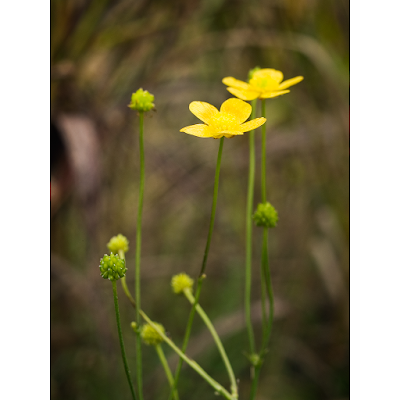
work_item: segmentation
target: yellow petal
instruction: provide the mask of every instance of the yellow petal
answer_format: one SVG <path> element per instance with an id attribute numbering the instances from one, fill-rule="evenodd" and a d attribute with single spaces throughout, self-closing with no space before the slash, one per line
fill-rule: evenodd
<path id="1" fill-rule="evenodd" d="M 283 82 L 279 85 L 279 89 L 285 89 L 298 83 L 304 79 L 302 76 L 297 76 L 299 77 L 292 78 L 287 80 Z"/>
<path id="2" fill-rule="evenodd" d="M 206 138 L 215 136 L 214 135 L 214 130 L 209 127 L 209 126 L 202 124 L 196 124 L 194 125 L 188 126 L 181 129 L 180 131 L 192 135 L 199 137 Z"/>
<path id="3" fill-rule="evenodd" d="M 219 113 L 217 109 L 215 107 L 208 103 L 199 101 L 194 101 L 190 103 L 189 108 L 192 113 L 202 121 L 208 124 L 212 121 L 213 117 Z"/>
<path id="4" fill-rule="evenodd" d="M 222 113 L 226 113 L 233 116 L 239 125 L 248 119 L 250 115 L 252 110 L 252 106 L 244 101 L 236 98 L 230 98 L 224 102 L 221 106 L 220 111 Z"/>
<path id="5" fill-rule="evenodd" d="M 261 118 L 257 118 L 240 125 L 240 130 L 243 132 L 245 132 L 253 130 L 264 124 L 266 122 L 266 118 L 262 117 Z"/>
<path id="6" fill-rule="evenodd" d="M 253 78 L 270 78 L 278 83 L 280 83 L 283 79 L 283 73 L 280 71 L 274 69 L 270 69 L 268 68 L 266 69 L 261 69 L 257 71 L 253 74 Z"/>
<path id="7" fill-rule="evenodd" d="M 277 91 L 265 92 L 259 97 L 263 99 L 269 98 L 273 98 L 290 92 L 290 90 L 280 90 L 282 91 Z"/>
<path id="8" fill-rule="evenodd" d="M 242 89 L 246 90 L 249 89 L 249 84 L 245 82 L 238 80 L 232 77 L 227 77 L 222 80 L 222 81 L 225 85 L 238 89 Z"/>
<path id="9" fill-rule="evenodd" d="M 240 99 L 245 100 L 253 100 L 259 97 L 260 93 L 252 90 L 237 89 L 230 87 L 228 87 L 227 90 L 232 94 Z"/>

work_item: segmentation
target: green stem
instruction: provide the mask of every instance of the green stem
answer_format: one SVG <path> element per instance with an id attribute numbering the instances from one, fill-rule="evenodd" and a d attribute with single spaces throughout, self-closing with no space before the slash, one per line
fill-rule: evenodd
<path id="1" fill-rule="evenodd" d="M 203 275 L 206 267 L 211 239 L 213 230 L 218 194 L 219 178 L 222 154 L 223 147 L 224 141 L 224 136 L 220 140 L 219 149 L 217 159 L 216 169 L 214 183 L 213 199 L 208 235 L 204 254 L 201 268 L 197 283 L 195 298 L 195 302 L 191 309 L 188 320 L 184 337 L 183 343 L 181 348 L 183 353 L 185 352 L 187 347 L 190 336 L 192 326 L 195 313 L 195 306 L 199 300 L 202 284 L 204 277 Z M 174 388 L 178 387 L 177 386 L 182 366 L 182 357 L 178 363 L 177 368 L 175 374 L 175 379 Z M 170 397 L 170 399 L 172 395 L 172 391 Z"/>
<path id="2" fill-rule="evenodd" d="M 271 278 L 269 263 L 268 250 L 268 228 L 264 228 L 263 241 L 263 250 L 265 247 L 265 251 L 263 251 L 262 267 L 265 280 L 265 284 L 267 289 L 269 304 L 268 326 L 263 335 L 262 348 L 261 352 L 264 352 L 266 349 L 271 335 L 272 327 L 274 316 L 274 299 Z"/>
<path id="3" fill-rule="evenodd" d="M 260 372 L 262 366 L 264 353 L 265 354 L 271 333 L 274 314 L 274 301 L 270 273 L 268 255 L 268 228 L 264 228 L 263 231 L 262 258 L 262 271 L 261 269 L 262 280 L 261 284 L 262 290 L 262 306 L 263 311 L 262 330 L 263 332 L 261 349 L 259 354 L 260 358 L 259 364 L 255 366 L 255 371 L 251 391 L 250 400 L 254 400 L 255 398 Z M 269 302 L 268 323 L 266 318 L 265 301 L 265 290 L 267 291 Z"/>
<path id="4" fill-rule="evenodd" d="M 221 137 L 220 141 L 216 169 L 215 175 L 214 186 L 213 199 L 211 215 L 209 229 L 206 246 L 204 254 L 203 259 L 201 270 L 199 276 L 200 277 L 203 275 L 205 270 L 207 261 L 210 244 L 213 231 L 215 215 L 218 194 L 219 178 L 223 146 L 225 137 Z"/>
<path id="5" fill-rule="evenodd" d="M 174 389 L 174 379 L 163 351 L 161 344 L 157 344 L 155 347 L 157 353 L 159 357 L 161 363 L 164 369 L 169 383 L 171 388 L 173 391 L 175 400 L 179 400 L 179 397 L 176 389 Z"/>
<path id="6" fill-rule="evenodd" d="M 229 360 L 227 356 L 224 348 L 219 336 L 210 320 L 207 315 L 199 304 L 195 304 L 195 299 L 190 289 L 184 289 L 184 294 L 191 304 L 195 306 L 196 310 L 206 325 L 214 339 L 224 363 L 228 373 L 231 385 L 231 392 L 234 399 L 238 399 L 238 390 L 235 376 Z"/>
<path id="7" fill-rule="evenodd" d="M 217 392 L 223 395 L 226 399 L 231 400 L 236 400 L 217 382 L 213 379 L 194 361 L 188 358 L 184 353 L 185 350 L 181 350 L 161 331 L 158 328 L 144 312 L 145 311 L 139 310 L 140 314 L 143 319 L 150 325 L 154 328 L 163 339 L 180 357 L 180 361 L 184 361 L 203 377 Z M 199 277 L 198 288 L 202 283 L 202 277 Z M 172 393 L 173 393 L 176 387 L 176 379 L 175 377 L 174 385 Z M 137 309 L 134 299 L 132 304 L 135 309 Z M 127 292 L 130 294 L 127 287 Z M 194 306 L 193 308 L 194 312 L 195 310 Z"/>
<path id="8" fill-rule="evenodd" d="M 122 279 L 121 277 L 121 283 L 124 291 L 129 300 L 132 304 L 135 308 L 136 306 L 136 305 L 135 301 L 132 296 L 128 288 L 126 282 L 126 280 L 125 275 Z"/>
<path id="9" fill-rule="evenodd" d="M 139 112 L 139 126 L 140 124 L 139 135 L 140 161 L 140 177 L 139 200 L 137 222 L 136 247 L 135 279 L 136 303 L 136 322 L 140 328 L 140 312 L 141 304 L 140 281 L 140 270 L 141 248 L 141 226 L 143 206 L 144 184 L 145 175 L 144 174 L 144 151 L 143 128 L 144 111 Z M 142 366 L 142 360 L 141 337 L 140 337 L 139 328 L 136 335 L 136 344 L 137 376 L 138 391 L 140 400 L 143 400 Z"/>
<path id="10" fill-rule="evenodd" d="M 192 326 L 194 317 L 196 311 L 195 306 L 192 306 L 189 316 L 187 325 L 183 342 L 181 348 L 181 352 L 185 353 L 188 344 Z M 180 358 L 175 372 L 174 389 L 176 389 L 179 378 L 183 362 L 183 358 Z M 196 290 L 195 301 L 195 305 L 198 302 L 204 277 L 202 276 L 198 278 Z M 170 394 L 169 399 L 171 399 L 173 394 L 173 389 Z"/>
<path id="11" fill-rule="evenodd" d="M 257 389 L 259 378 L 261 368 L 261 364 L 260 364 L 256 366 L 254 372 L 254 376 L 252 382 L 250 398 L 250 400 L 253 400 L 255 397 Z"/>
<path id="12" fill-rule="evenodd" d="M 267 295 L 266 292 L 266 285 L 264 284 L 265 280 L 265 275 L 264 270 L 261 266 L 260 273 L 261 271 L 261 298 L 262 304 L 261 302 L 262 308 L 262 322 L 263 336 L 268 325 L 267 321 L 266 300 Z M 262 260 L 264 259 L 265 255 L 265 249 L 263 245 L 262 247 Z"/>
<path id="13" fill-rule="evenodd" d="M 122 357 L 126 374 L 130 388 L 133 400 L 136 400 L 135 392 L 134 391 L 132 382 L 125 352 L 125 349 L 123 340 L 120 319 L 117 291 L 116 282 L 115 280 L 112 281 L 114 300 L 115 309 L 118 331 L 119 338 L 120 344 Z"/>
<path id="14" fill-rule="evenodd" d="M 223 395 L 226 399 L 231 400 L 235 400 L 229 392 L 216 381 L 212 378 L 194 361 L 189 358 L 168 338 L 151 320 L 141 309 L 140 313 L 142 317 L 163 339 L 183 360 L 190 366 L 211 385 L 219 394 Z"/>
<path id="15" fill-rule="evenodd" d="M 260 351 L 260 362 L 255 368 L 255 372 L 252 385 L 250 400 L 254 400 L 256 393 L 262 362 L 262 358 L 266 350 L 271 333 L 274 314 L 274 302 L 272 288 L 269 265 L 268 242 L 268 228 L 263 228 L 262 255 L 262 262 L 261 262 L 263 281 L 261 282 L 262 288 L 263 313 L 262 326 L 263 334 L 261 350 Z M 265 203 L 267 198 L 266 179 L 266 127 L 265 123 L 262 127 L 262 139 L 261 162 L 261 192 L 262 202 Z M 268 324 L 265 315 L 265 292 L 264 283 L 266 288 L 269 300 L 269 307 Z M 265 117 L 266 113 L 265 106 L 265 100 L 262 100 L 261 105 L 262 113 L 262 117 Z"/>
<path id="16" fill-rule="evenodd" d="M 125 276 L 121 278 L 121 283 L 124 291 L 129 300 L 134 307 L 136 307 L 136 304 L 134 299 L 129 290 L 127 286 L 126 280 L 126 276 Z M 118 252 L 120 258 L 124 259 L 125 261 L 125 255 L 124 251 L 120 249 Z"/>
<path id="17" fill-rule="evenodd" d="M 265 122 L 262 126 L 262 147 L 261 168 L 261 190 L 262 202 L 265 203 L 266 201 L 266 125 Z M 265 119 L 266 112 L 265 105 L 265 99 L 262 99 L 261 103 L 262 115 Z"/>
<path id="18" fill-rule="evenodd" d="M 260 355 L 266 350 L 271 333 L 274 314 L 274 301 L 272 287 L 269 264 L 268 237 L 268 228 L 264 228 L 263 231 L 262 254 L 262 269 L 269 300 L 269 307 L 268 324 L 265 328 L 265 319 L 263 319 L 263 337 Z M 266 125 L 264 124 L 262 128 L 262 140 L 261 175 L 262 201 L 266 203 L 266 197 L 267 193 L 266 186 Z M 262 117 L 266 117 L 265 100 L 262 100 Z"/>
<path id="19" fill-rule="evenodd" d="M 251 319 L 251 295 L 252 251 L 252 231 L 253 223 L 252 219 L 254 195 L 255 158 L 255 147 L 254 130 L 249 133 L 249 165 L 248 188 L 247 197 L 246 220 L 246 256 L 245 279 L 245 309 L 246 323 L 248 332 L 250 349 L 252 355 L 255 351 L 255 345 L 254 334 Z M 252 105 L 252 112 L 251 119 L 254 118 L 256 110 L 257 100 L 253 100 Z"/>

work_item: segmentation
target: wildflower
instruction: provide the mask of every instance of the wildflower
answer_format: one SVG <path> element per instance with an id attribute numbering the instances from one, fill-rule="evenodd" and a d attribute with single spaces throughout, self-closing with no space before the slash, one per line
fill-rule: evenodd
<path id="1" fill-rule="evenodd" d="M 230 98 L 221 105 L 220 111 L 209 103 L 198 101 L 191 102 L 189 108 L 192 113 L 205 123 L 188 126 L 181 129 L 180 131 L 199 137 L 206 138 L 212 137 L 218 139 L 224 136 L 228 138 L 237 135 L 241 135 L 245 132 L 253 130 L 265 123 L 266 118 L 257 118 L 244 123 L 250 116 L 252 109 L 251 105 L 241 100 L 234 98 Z"/>
<path id="2" fill-rule="evenodd" d="M 264 227 L 271 228 L 275 227 L 277 225 L 278 217 L 277 211 L 275 209 L 269 202 L 265 202 L 267 203 L 262 203 L 258 204 L 257 209 L 253 216 L 253 220 L 254 220 L 256 225 Z"/>
<path id="3" fill-rule="evenodd" d="M 183 273 L 173 276 L 171 283 L 172 288 L 174 292 L 174 293 L 178 294 L 183 292 L 183 290 L 188 288 L 188 289 L 192 290 L 193 284 L 193 279 L 190 278 L 187 274 Z"/>
<path id="4" fill-rule="evenodd" d="M 149 324 L 144 324 L 141 333 L 142 340 L 148 345 L 152 345 L 155 346 L 163 342 L 163 339 L 157 331 Z M 165 328 L 160 324 L 153 322 L 153 323 L 158 329 L 164 333 L 165 333 Z"/>
<path id="5" fill-rule="evenodd" d="M 154 100 L 154 95 L 150 94 L 147 90 L 143 91 L 142 87 L 136 91 L 137 92 L 132 94 L 131 103 L 127 106 L 132 109 L 137 110 L 140 112 L 146 112 L 152 110 L 155 106 L 153 102 Z"/>
<path id="6" fill-rule="evenodd" d="M 121 234 L 118 234 L 118 235 L 111 238 L 107 245 L 110 251 L 114 253 L 118 253 L 119 250 L 122 250 L 125 254 L 129 249 L 129 242 L 126 237 Z"/>
<path id="7" fill-rule="evenodd" d="M 119 258 L 118 254 L 113 255 L 112 251 L 109 257 L 106 253 L 100 261 L 100 265 L 99 266 L 101 275 L 104 279 L 108 279 L 112 281 L 117 280 L 125 276 L 127 269 L 125 265 L 125 260 L 120 258 Z"/>
<path id="8" fill-rule="evenodd" d="M 287 88 L 296 84 L 303 80 L 302 76 L 295 77 L 282 82 L 283 78 L 283 73 L 280 71 L 272 69 L 259 69 L 257 67 L 250 71 L 249 78 L 249 83 L 244 82 L 231 77 L 227 77 L 222 80 L 223 83 L 228 86 L 227 90 L 232 94 L 243 100 L 253 100 L 257 98 L 263 99 L 276 97 L 291 92 Z"/>

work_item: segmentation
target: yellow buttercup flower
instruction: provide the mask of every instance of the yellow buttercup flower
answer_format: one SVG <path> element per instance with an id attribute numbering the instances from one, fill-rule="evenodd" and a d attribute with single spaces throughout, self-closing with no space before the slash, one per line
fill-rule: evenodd
<path id="1" fill-rule="evenodd" d="M 276 97 L 290 92 L 287 88 L 296 84 L 303 80 L 302 76 L 295 77 L 282 82 L 283 78 L 283 73 L 280 71 L 272 69 L 259 69 L 254 72 L 248 83 L 236 79 L 232 77 L 227 77 L 222 80 L 223 83 L 228 86 L 227 90 L 232 94 L 241 99 L 246 101 L 253 100 L 257 98 L 263 99 Z"/>
<path id="2" fill-rule="evenodd" d="M 234 98 L 230 98 L 221 105 L 220 111 L 209 103 L 198 101 L 191 102 L 189 108 L 192 113 L 206 124 L 196 124 L 182 128 L 180 131 L 199 137 L 208 138 L 212 137 L 218 139 L 224 136 L 228 138 L 238 135 L 243 135 L 245 132 L 253 130 L 265 123 L 266 118 L 257 118 L 244 123 L 250 116 L 252 109 L 251 105 L 239 99 Z"/>

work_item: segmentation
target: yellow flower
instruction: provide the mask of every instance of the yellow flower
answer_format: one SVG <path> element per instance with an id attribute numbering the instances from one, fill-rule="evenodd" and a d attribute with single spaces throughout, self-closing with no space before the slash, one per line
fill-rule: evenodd
<path id="1" fill-rule="evenodd" d="M 287 88 L 296 84 L 303 80 L 302 76 L 295 77 L 282 82 L 283 78 L 283 73 L 280 71 L 272 69 L 261 69 L 254 72 L 248 83 L 236 79 L 232 77 L 227 77 L 222 80 L 223 83 L 228 86 L 227 90 L 232 94 L 243 100 L 249 101 L 258 98 L 263 99 L 276 97 L 291 92 Z"/>
<path id="2" fill-rule="evenodd" d="M 241 100 L 234 98 L 230 98 L 221 105 L 220 111 L 209 103 L 198 101 L 191 102 L 189 108 L 191 112 L 206 124 L 198 124 L 185 127 L 179 131 L 203 138 L 208 138 L 212 137 L 218 139 L 224 136 L 228 138 L 237 135 L 241 135 L 245 132 L 253 130 L 265 123 L 266 118 L 258 118 L 244 123 L 250 116 L 252 109 L 251 105 Z"/>

